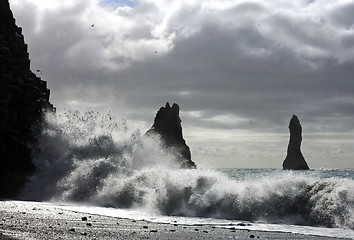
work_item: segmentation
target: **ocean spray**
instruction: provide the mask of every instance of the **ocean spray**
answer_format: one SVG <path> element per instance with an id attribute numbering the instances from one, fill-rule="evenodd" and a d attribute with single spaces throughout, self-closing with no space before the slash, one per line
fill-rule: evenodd
<path id="1" fill-rule="evenodd" d="M 322 178 L 289 171 L 277 171 L 272 174 L 255 178 L 233 179 L 219 171 L 208 169 L 180 169 L 174 160 L 173 155 L 162 148 L 159 139 L 147 137 L 138 130 L 131 130 L 125 120 L 117 121 L 109 114 L 104 115 L 94 112 L 69 111 L 63 114 L 47 115 L 46 123 L 37 139 L 37 144 L 33 146 L 34 163 L 37 170 L 21 193 L 21 198 L 42 201 L 72 201 L 109 207 L 134 209 L 157 214 L 181 216 L 206 217 L 264 222 L 347 228 L 354 229 L 354 180 L 350 178 Z"/>

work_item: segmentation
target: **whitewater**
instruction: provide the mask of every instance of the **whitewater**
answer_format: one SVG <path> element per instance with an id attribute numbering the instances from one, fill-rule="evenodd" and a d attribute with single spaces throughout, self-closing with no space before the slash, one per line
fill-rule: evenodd
<path id="1" fill-rule="evenodd" d="M 45 201 L 64 204 L 65 208 L 110 216 L 115 216 L 161 222 L 176 222 L 186 224 L 211 224 L 236 228 L 275 231 L 281 231 L 328 236 L 354 237 L 354 169 L 323 169 L 307 171 L 285 171 L 274 169 L 180 169 L 171 153 L 162 148 L 159 139 L 146 136 L 138 130 L 131 129 L 126 120 L 117 120 L 110 114 L 102 114 L 95 112 L 68 111 L 61 114 L 48 114 L 44 125 L 35 129 L 38 133 L 36 144 L 31 145 L 36 172 L 29 178 L 28 183 L 20 193 L 19 198 L 24 200 Z"/>

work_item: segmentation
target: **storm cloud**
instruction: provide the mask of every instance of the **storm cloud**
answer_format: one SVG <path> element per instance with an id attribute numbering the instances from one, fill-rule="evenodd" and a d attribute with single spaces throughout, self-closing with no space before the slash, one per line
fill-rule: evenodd
<path id="1" fill-rule="evenodd" d="M 302 0 L 287 2 L 282 1 L 182 0 L 175 1 L 167 0 L 106 1 L 90 0 L 12 0 L 10 4 L 18 25 L 22 27 L 29 49 L 32 69 L 40 69 L 51 90 L 51 100 L 59 111 L 75 108 L 86 108 L 111 112 L 140 126 L 142 131 L 151 125 L 156 111 L 167 101 L 180 104 L 185 137 L 198 164 L 205 162 L 213 166 L 234 167 L 280 167 L 285 155 L 288 138 L 288 123 L 293 113 L 299 116 L 304 132 L 303 153 L 310 167 L 353 167 L 354 113 L 354 2 L 345 0 L 338 1 L 320 0 L 316 1 Z"/>

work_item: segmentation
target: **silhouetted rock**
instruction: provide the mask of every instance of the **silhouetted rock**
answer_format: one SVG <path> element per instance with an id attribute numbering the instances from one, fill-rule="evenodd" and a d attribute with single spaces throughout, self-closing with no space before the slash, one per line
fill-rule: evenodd
<path id="1" fill-rule="evenodd" d="M 160 136 L 162 141 L 167 149 L 171 150 L 171 151 L 180 163 L 182 167 L 189 168 L 194 168 L 196 167 L 195 163 L 191 159 L 191 153 L 189 147 L 187 146 L 182 134 L 181 120 L 179 116 L 179 107 L 175 102 L 171 107 L 168 102 L 167 102 L 165 107 L 161 107 L 157 113 L 155 118 L 153 126 L 147 131 L 146 135 L 157 134 Z"/>
<path id="2" fill-rule="evenodd" d="M 47 83 L 36 76 L 30 69 L 30 61 L 23 35 L 22 34 L 22 29 L 16 26 L 9 4 L 8 0 L 0 0 L 0 190 L 0 197 L 13 197 L 22 186 L 26 178 L 34 169 L 31 159 L 31 152 L 27 144 L 33 139 L 33 128 L 34 124 L 40 124 L 43 116 L 43 110 L 54 111 L 53 107 L 49 101 L 49 96 L 50 92 L 47 88 Z"/>
<path id="3" fill-rule="evenodd" d="M 300 147 L 301 149 L 302 133 L 302 128 L 298 119 L 297 116 L 293 115 L 292 119 L 291 119 L 289 124 L 290 138 L 286 158 L 283 163 L 283 169 L 286 170 L 309 170 L 309 168 L 301 152 Z"/>

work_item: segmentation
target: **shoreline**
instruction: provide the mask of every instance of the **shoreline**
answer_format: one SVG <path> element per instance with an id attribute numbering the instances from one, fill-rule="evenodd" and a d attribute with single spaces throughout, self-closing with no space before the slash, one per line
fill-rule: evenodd
<path id="1" fill-rule="evenodd" d="M 189 225 L 165 223 L 159 223 L 142 220 L 135 220 L 124 218 L 104 216 L 96 214 L 89 214 L 71 210 L 67 210 L 59 206 L 48 203 L 5 200 L 0 200 L 0 240 L 7 239 L 232 239 L 236 238 L 241 239 L 317 239 L 322 240 L 349 239 L 351 238 L 340 238 L 298 234 L 282 232 L 273 232 L 253 230 L 245 230 L 226 227 L 219 227 L 211 225 Z"/>

